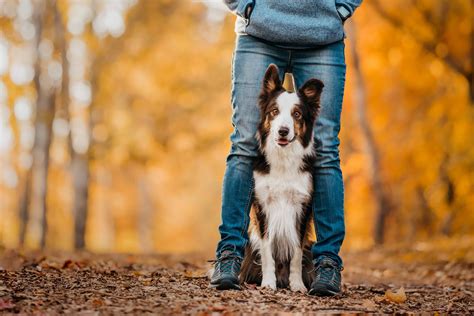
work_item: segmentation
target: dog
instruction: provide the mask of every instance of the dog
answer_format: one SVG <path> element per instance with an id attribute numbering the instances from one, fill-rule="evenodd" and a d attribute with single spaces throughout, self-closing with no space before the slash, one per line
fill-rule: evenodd
<path id="1" fill-rule="evenodd" d="M 260 121 L 256 135 L 259 145 L 259 153 L 255 161 L 253 174 L 255 183 L 254 198 L 250 214 L 249 237 L 249 244 L 247 245 L 240 275 L 240 282 L 253 283 L 273 289 L 289 287 L 292 291 L 306 292 L 314 277 L 310 248 L 311 243 L 310 239 L 312 228 L 312 206 L 313 182 L 312 173 L 315 156 L 313 136 L 313 128 L 320 109 L 320 98 L 324 85 L 319 79 L 308 79 L 297 92 L 287 92 L 280 81 L 278 67 L 271 63 L 265 73 L 258 101 L 260 112 Z"/>

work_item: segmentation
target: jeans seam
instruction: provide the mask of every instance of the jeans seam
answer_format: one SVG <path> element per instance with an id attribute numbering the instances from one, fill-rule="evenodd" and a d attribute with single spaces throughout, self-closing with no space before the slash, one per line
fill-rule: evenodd
<path id="1" fill-rule="evenodd" d="M 249 211 L 250 213 L 250 209 L 252 202 L 252 198 L 254 183 L 253 173 L 252 171 L 251 183 L 249 193 L 247 196 L 247 204 L 245 208 L 245 213 L 243 226 L 241 232 L 241 237 L 244 237 L 245 232 L 248 228 L 249 223 L 247 222 L 250 216 Z M 245 248 L 248 242 L 248 240 L 245 240 L 244 249 L 245 252 Z"/>
<path id="2" fill-rule="evenodd" d="M 316 231 L 316 243 L 321 239 L 320 236 L 320 231 L 318 227 L 318 222 L 316 214 L 316 202 L 314 202 L 312 206 L 314 208 L 312 209 L 314 220 Z M 313 199 L 315 198 L 313 195 Z"/>

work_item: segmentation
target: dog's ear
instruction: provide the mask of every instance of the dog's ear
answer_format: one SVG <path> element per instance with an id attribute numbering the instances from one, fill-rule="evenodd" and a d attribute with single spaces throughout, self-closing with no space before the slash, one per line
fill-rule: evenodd
<path id="1" fill-rule="evenodd" d="M 278 67 L 274 64 L 270 64 L 267 69 L 264 76 L 263 83 L 263 87 L 262 92 L 268 94 L 269 94 L 274 91 L 277 90 L 281 89 L 281 82 L 279 76 L 279 72 Z"/>
<path id="2" fill-rule="evenodd" d="M 303 101 L 310 106 L 315 113 L 319 113 L 320 103 L 320 98 L 324 85 L 322 81 L 313 78 L 305 82 L 298 92 Z"/>

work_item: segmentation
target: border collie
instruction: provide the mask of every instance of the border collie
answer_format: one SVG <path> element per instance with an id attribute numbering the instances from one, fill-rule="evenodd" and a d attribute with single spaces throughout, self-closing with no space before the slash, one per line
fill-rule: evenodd
<path id="1" fill-rule="evenodd" d="M 264 76 L 262 90 L 258 101 L 261 117 L 256 137 L 259 143 L 259 155 L 255 162 L 253 175 L 255 181 L 254 200 L 250 215 L 249 237 L 250 242 L 247 247 L 240 276 L 241 282 L 254 283 L 273 289 L 288 287 L 293 291 L 306 292 L 313 278 L 309 237 L 312 227 L 312 214 L 311 205 L 313 189 L 312 169 L 315 155 L 313 139 L 313 129 L 320 105 L 320 96 L 324 85 L 319 79 L 310 79 L 297 91 L 286 91 L 281 84 L 277 66 L 271 63 Z"/>

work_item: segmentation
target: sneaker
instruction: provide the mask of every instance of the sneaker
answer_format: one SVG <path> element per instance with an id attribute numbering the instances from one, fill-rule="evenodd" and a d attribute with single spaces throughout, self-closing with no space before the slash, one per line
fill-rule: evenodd
<path id="1" fill-rule="evenodd" d="M 214 271 L 211 277 L 210 286 L 219 290 L 223 290 L 234 289 L 239 290 L 241 289 L 238 276 L 239 276 L 242 258 L 236 255 L 230 251 L 224 251 L 216 261 L 214 261 Z"/>
<path id="2" fill-rule="evenodd" d="M 325 257 L 316 263 L 315 270 L 315 278 L 311 285 L 311 287 L 308 294 L 312 295 L 321 296 L 332 296 L 341 293 L 341 274 L 342 268 L 333 260 L 327 257 Z"/>

